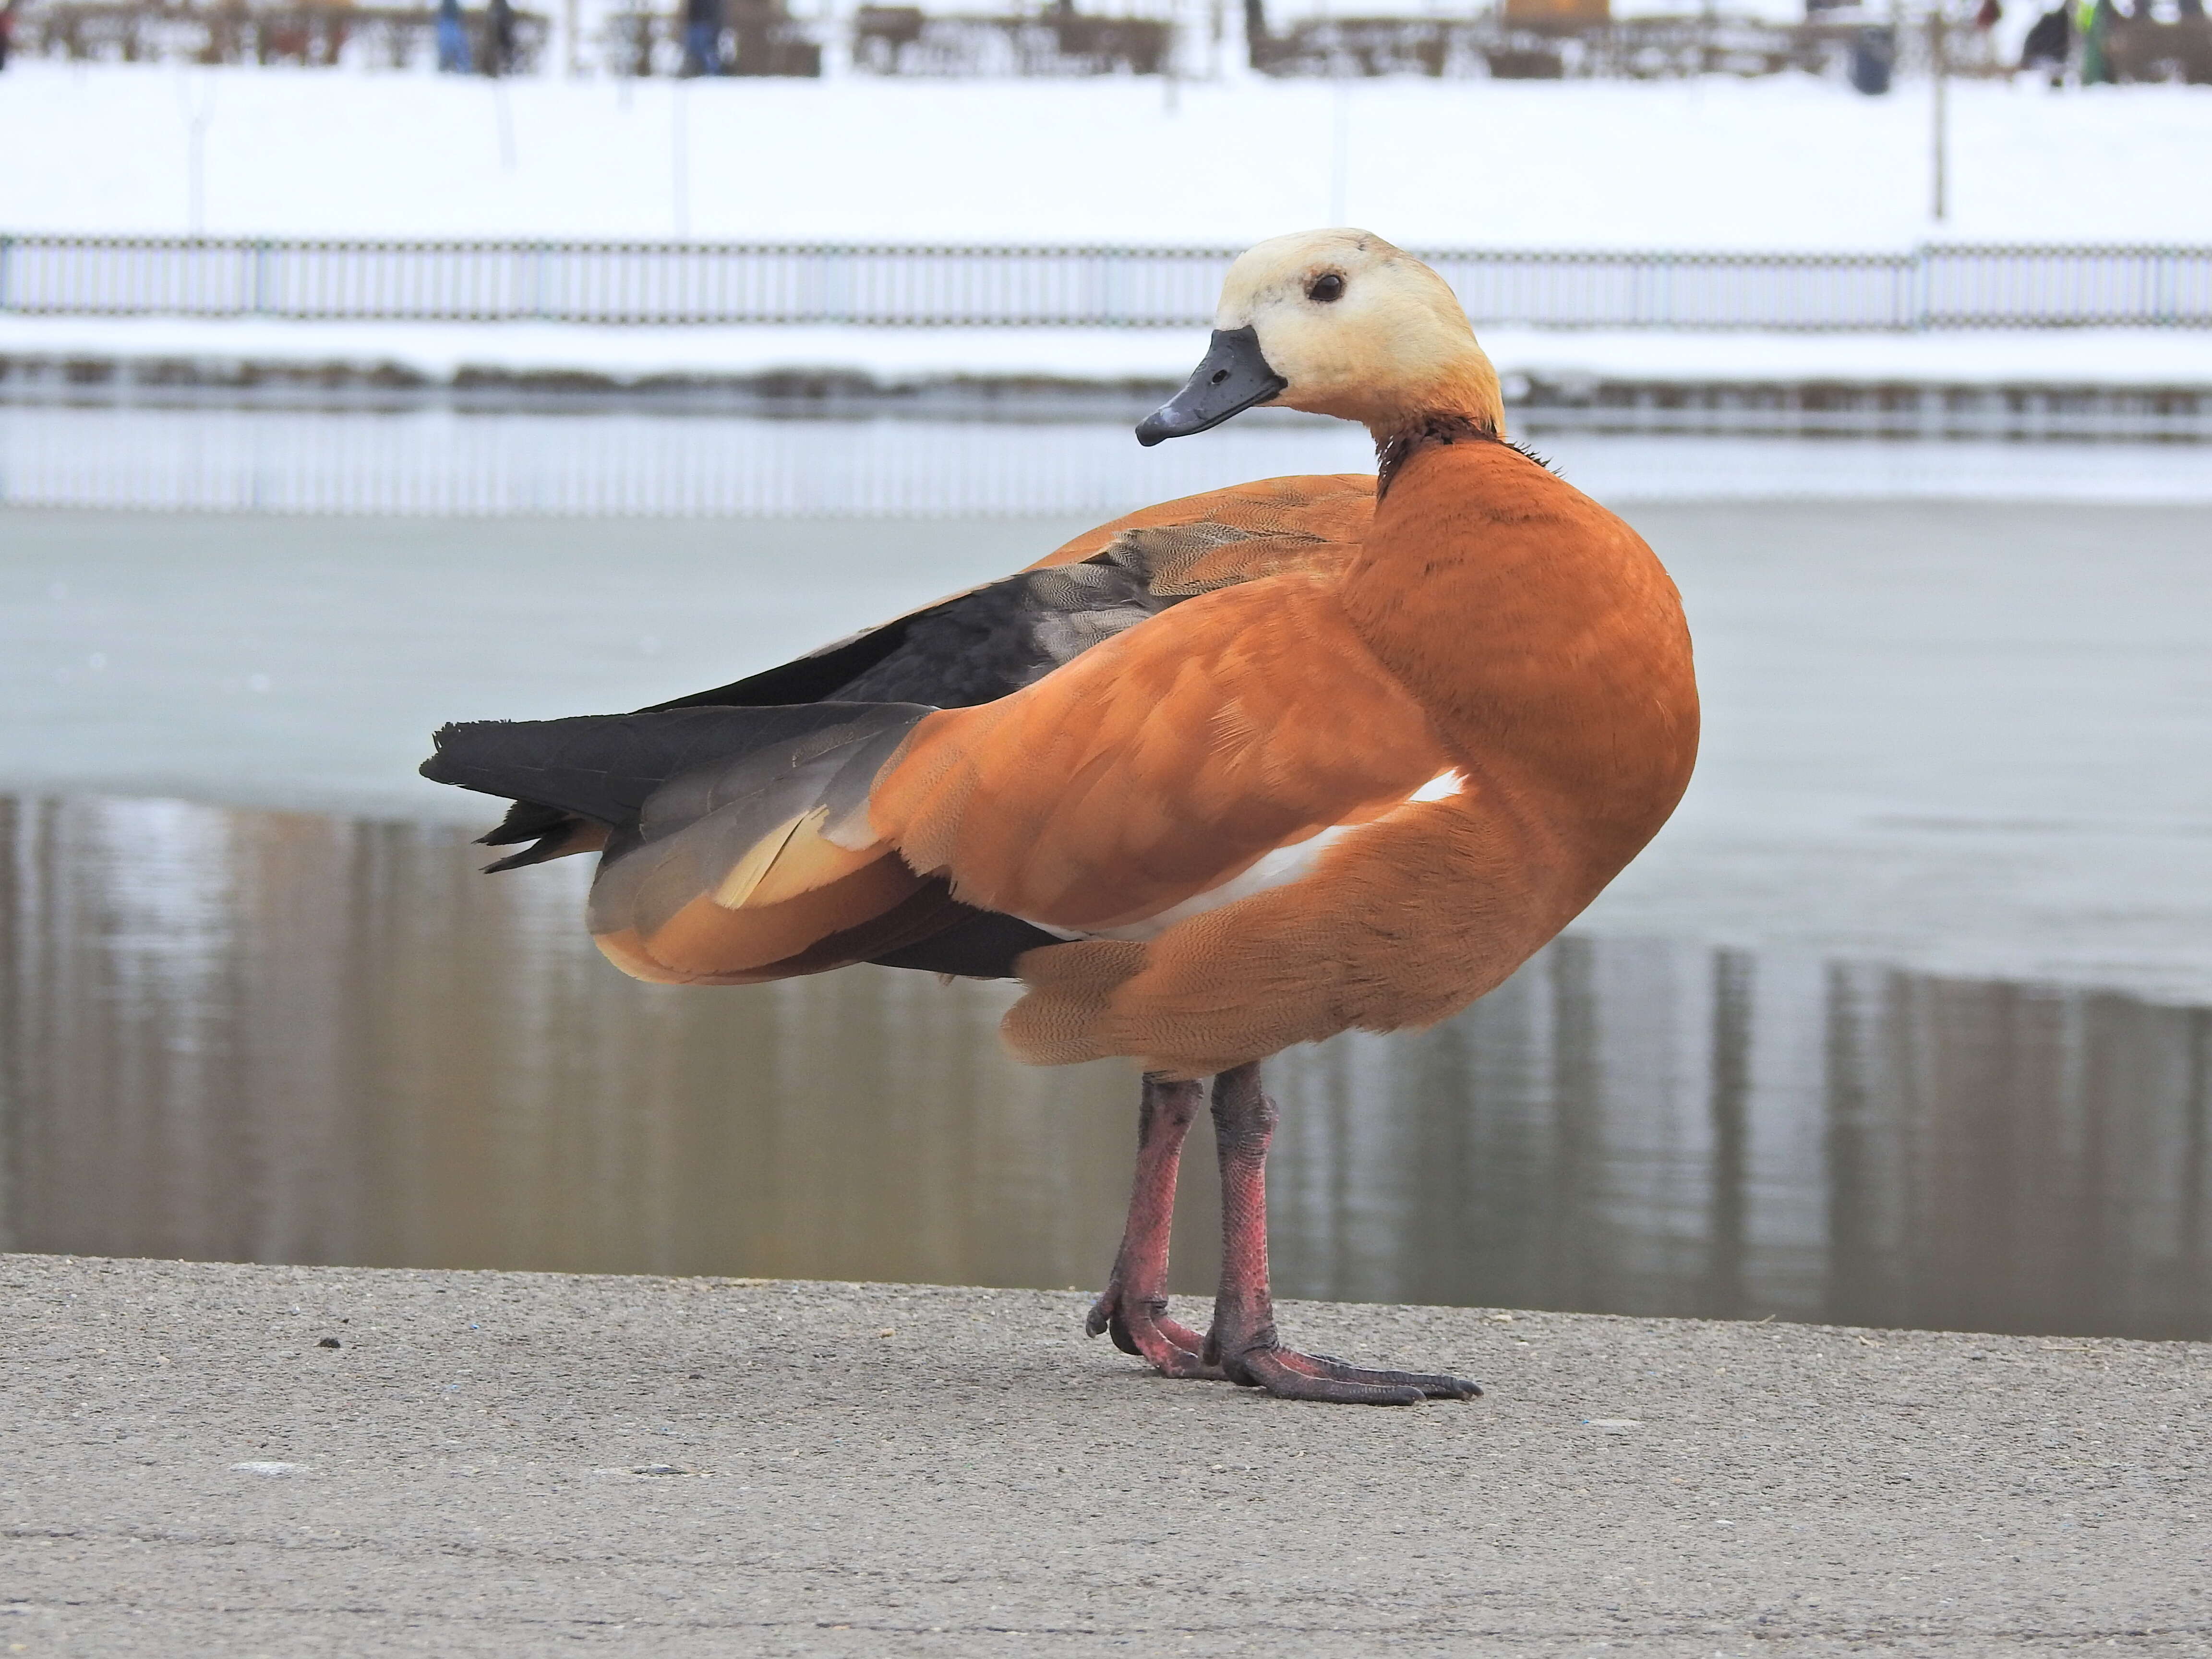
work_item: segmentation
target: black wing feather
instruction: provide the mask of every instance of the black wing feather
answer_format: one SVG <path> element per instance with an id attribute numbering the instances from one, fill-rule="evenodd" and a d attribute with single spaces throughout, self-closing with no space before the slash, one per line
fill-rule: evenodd
<path id="1" fill-rule="evenodd" d="M 1027 572 L 975 589 L 740 681 L 653 706 L 653 711 L 690 708 L 784 706 L 823 701 L 917 702 L 937 708 L 969 707 L 995 700 L 1028 685 L 1091 646 L 1179 602 L 1183 596 L 1152 594 L 1143 574 L 1103 555 L 1080 563 Z"/>
<path id="2" fill-rule="evenodd" d="M 648 798 L 672 780 L 763 749 L 784 748 L 794 765 L 861 726 L 917 718 L 927 709 L 817 703 L 772 708 L 696 708 L 526 722 L 489 721 L 449 725 L 434 734 L 434 755 L 419 769 L 426 778 L 624 828 L 636 824 Z"/>

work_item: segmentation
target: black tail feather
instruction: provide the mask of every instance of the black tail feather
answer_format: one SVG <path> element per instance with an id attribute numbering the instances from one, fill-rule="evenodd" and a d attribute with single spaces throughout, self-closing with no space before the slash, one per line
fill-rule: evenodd
<path id="1" fill-rule="evenodd" d="M 434 736 L 435 752 L 419 769 L 429 779 L 521 803 L 484 841 L 493 846 L 544 836 L 571 814 L 615 828 L 635 823 L 648 797 L 675 776 L 767 748 L 789 746 L 795 764 L 854 726 L 882 720 L 886 705 L 823 703 L 769 708 L 702 708 L 526 722 L 487 721 L 445 726 Z"/>
<path id="2" fill-rule="evenodd" d="M 434 734 L 435 752 L 419 769 L 430 780 L 509 799 L 514 803 L 499 826 L 477 839 L 493 848 L 529 843 L 485 866 L 489 874 L 607 847 L 637 850 L 647 800 L 679 777 L 686 781 L 653 803 L 653 812 L 685 821 L 713 803 L 733 804 L 749 790 L 776 787 L 810 764 L 848 757 L 857 787 L 864 787 L 879 754 L 929 708 L 903 703 L 824 703 L 759 708 L 697 707 L 532 722 L 478 722 L 449 725 Z M 781 971 L 812 971 L 859 957 L 891 966 L 965 977 L 1008 977 L 1022 952 L 1060 941 L 1029 923 L 957 903 L 936 882 L 893 915 L 876 920 L 864 941 L 858 930 L 821 943 L 819 964 L 795 957 Z M 823 804 L 834 806 L 838 790 L 831 787 Z"/>
<path id="3" fill-rule="evenodd" d="M 575 821 L 574 814 L 535 801 L 515 800 L 499 824 L 476 840 L 478 845 L 503 846 L 538 840 Z"/>
<path id="4" fill-rule="evenodd" d="M 502 857 L 483 867 L 483 874 L 498 873 L 568 856 L 605 850 L 613 832 L 607 826 L 573 815 L 560 815 L 552 826 L 526 848 Z"/>

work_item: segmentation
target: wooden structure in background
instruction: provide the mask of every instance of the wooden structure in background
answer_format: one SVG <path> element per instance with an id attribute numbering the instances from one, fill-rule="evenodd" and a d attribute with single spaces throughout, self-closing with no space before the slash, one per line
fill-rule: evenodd
<path id="1" fill-rule="evenodd" d="M 1270 27 L 1262 0 L 1247 0 L 1247 35 L 1253 67 L 1273 76 L 1544 79 L 1670 79 L 1711 74 L 1760 76 L 1796 71 L 1840 76 L 1859 24 L 1826 18 L 1789 25 L 1721 11 L 1613 19 L 1607 0 L 1496 0 L 1494 9 L 1452 15 L 1309 16 Z M 435 63 L 434 5 L 349 4 L 342 0 L 21 0 L 13 44 L 19 55 L 90 61 L 330 65 L 340 61 L 392 69 Z M 1146 76 L 1173 72 L 1176 27 L 1166 18 L 1078 10 L 1073 0 L 1046 0 L 1034 10 L 938 13 L 917 5 L 862 5 L 850 21 L 853 68 L 862 74 L 942 77 Z M 724 72 L 742 76 L 819 76 L 823 66 L 822 24 L 793 19 L 783 0 L 725 0 Z M 2166 22 L 2140 15 L 2114 21 L 2106 49 L 2115 80 L 2212 84 L 2212 23 L 2193 15 Z M 680 0 L 616 11 L 596 42 L 605 68 L 621 76 L 678 74 L 684 57 Z M 1988 30 L 1949 33 L 1948 73 L 1964 76 L 2008 75 L 2015 65 L 1997 57 Z M 544 69 L 552 25 L 541 13 L 517 10 L 510 74 Z M 1898 38 L 1900 73 L 1929 71 L 1926 33 L 1906 29 Z M 474 0 L 463 12 L 477 64 L 489 58 L 484 0 Z M 1091 0 L 1109 6 L 1144 0 Z"/>
<path id="2" fill-rule="evenodd" d="M 807 27 L 792 18 L 781 0 L 724 0 L 723 73 L 738 76 L 814 78 L 822 73 L 822 48 Z M 606 66 L 614 74 L 626 76 L 676 75 L 683 71 L 684 27 L 680 3 L 665 9 L 634 9 L 616 13 L 608 21 L 602 36 Z"/>
<path id="3" fill-rule="evenodd" d="M 1609 19 L 1606 0 L 1504 0 L 1504 10 L 1467 19 L 1386 16 L 1304 19 L 1273 31 L 1248 32 L 1254 67 L 1277 76 L 1365 76 L 1418 75 L 1437 78 L 1554 79 L 1584 78 L 1671 79 L 1711 74 L 1760 76 L 1794 71 L 1839 76 L 1857 26 L 1826 21 L 1786 24 L 1723 13 Z M 1954 76 L 2008 73 L 1987 49 L 1986 35 L 1954 38 L 1948 70 Z M 1906 69 L 1925 69 L 1925 64 L 1907 50 Z"/>
<path id="4" fill-rule="evenodd" d="M 1502 21 L 1506 29 L 1569 35 L 1601 27 L 1611 21 L 1608 0 L 1504 0 Z"/>
<path id="5" fill-rule="evenodd" d="M 206 6 L 150 0 L 59 0 L 22 8 L 15 21 L 15 50 L 22 55 L 84 61 L 334 65 L 343 52 L 376 66 L 397 68 L 435 62 L 434 7 L 301 3 L 246 4 L 240 0 Z M 544 15 L 518 9 L 514 14 L 514 47 L 507 73 L 529 73 L 537 68 L 550 37 L 550 24 Z M 481 7 L 464 13 L 477 62 L 488 61 L 489 43 L 487 19 Z"/>
<path id="6" fill-rule="evenodd" d="M 1050 76 L 1156 75 L 1170 68 L 1174 37 L 1173 25 L 1161 19 L 1098 15 L 1079 12 L 1063 3 L 1031 15 L 932 15 L 913 6 L 865 6 L 854 23 L 853 60 L 855 69 L 875 74 L 911 76 Z"/>
<path id="7" fill-rule="evenodd" d="M 2137 16 L 2116 19 L 2107 40 L 2106 52 L 2114 79 L 2120 82 L 2179 82 L 2194 85 L 2212 84 L 2212 21 L 2202 16 L 2185 16 L 2172 21 L 2156 21 L 2139 9 Z"/>

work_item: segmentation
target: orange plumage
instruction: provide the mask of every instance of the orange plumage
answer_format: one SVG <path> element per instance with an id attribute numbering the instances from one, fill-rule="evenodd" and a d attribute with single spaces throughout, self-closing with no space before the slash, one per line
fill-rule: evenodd
<path id="1" fill-rule="evenodd" d="M 1139 428 L 1146 441 L 1195 432 L 1267 399 L 1367 422 L 1382 447 L 1382 475 L 1276 478 L 1156 506 L 1089 531 L 1029 568 L 746 680 L 635 715 L 447 731 L 426 773 L 520 802 L 492 841 L 538 842 L 508 864 L 605 847 L 591 925 L 609 957 L 641 978 L 735 984 L 866 962 L 1024 980 L 1003 1033 L 1018 1057 L 1046 1064 L 1129 1055 L 1147 1070 L 1143 1162 L 1121 1261 L 1092 1322 L 1171 1375 L 1222 1375 L 1305 1397 L 1395 1401 L 1474 1391 L 1456 1379 L 1360 1370 L 1280 1348 L 1268 1313 L 1259 1169 L 1274 1109 L 1258 1089 L 1256 1062 L 1292 1043 L 1432 1023 L 1492 988 L 1584 908 L 1665 822 L 1688 782 L 1698 732 L 1691 646 L 1674 586 L 1632 529 L 1499 437 L 1496 377 L 1435 273 L 1364 233 L 1331 232 L 1261 245 L 1232 270 L 1212 350 L 1184 392 Z M 1203 1340 L 1164 1318 L 1165 1216 L 1194 1079 L 1212 1075 L 1222 1140 L 1228 1261 L 1214 1328 Z"/>
<path id="2" fill-rule="evenodd" d="M 926 720 L 871 800 L 875 826 L 920 869 L 948 871 L 956 896 L 1073 931 L 1104 928 L 1154 914 L 1232 878 L 1265 853 L 1338 823 L 1368 826 L 1325 848 L 1310 876 L 1178 922 L 1147 943 L 1074 943 L 1025 955 L 1019 966 L 1034 989 L 1006 1023 L 1016 1054 L 1048 1063 L 1129 1054 L 1171 1075 L 1201 1076 L 1353 1026 L 1380 1031 L 1434 1022 L 1492 988 L 1583 907 L 1663 822 L 1687 781 L 1698 729 L 1689 643 L 1673 585 L 1632 530 L 1516 451 L 1480 441 L 1432 447 L 1410 462 L 1339 574 L 1271 576 L 1211 595 L 1121 636 L 1011 699 Z M 1402 805 L 1422 783 L 1450 768 L 1467 781 L 1448 798 Z"/>

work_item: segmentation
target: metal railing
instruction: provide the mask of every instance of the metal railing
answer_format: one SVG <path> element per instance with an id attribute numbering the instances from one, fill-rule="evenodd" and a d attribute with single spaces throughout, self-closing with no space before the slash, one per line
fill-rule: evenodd
<path id="1" fill-rule="evenodd" d="M 258 317 L 295 320 L 465 322 L 536 320 L 606 325 L 1189 327 L 1208 324 L 1231 249 L 392 240 L 0 235 L 0 312 L 27 315 Z M 1476 322 L 1562 328 L 1667 328 L 1837 331 L 2096 326 L 2212 327 L 2212 248 L 1929 246 L 1896 254 L 1793 254 L 1431 250 L 1423 253 L 1452 284 Z"/>

